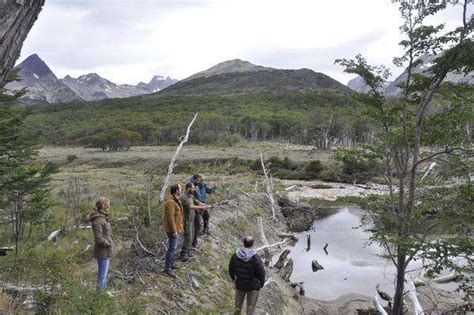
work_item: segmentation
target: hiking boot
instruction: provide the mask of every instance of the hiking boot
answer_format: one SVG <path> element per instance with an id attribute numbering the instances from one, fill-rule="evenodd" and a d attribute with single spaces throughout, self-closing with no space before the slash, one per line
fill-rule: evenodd
<path id="1" fill-rule="evenodd" d="M 173 269 L 166 269 L 165 272 L 169 277 L 173 278 L 177 278 L 177 276 Z"/>

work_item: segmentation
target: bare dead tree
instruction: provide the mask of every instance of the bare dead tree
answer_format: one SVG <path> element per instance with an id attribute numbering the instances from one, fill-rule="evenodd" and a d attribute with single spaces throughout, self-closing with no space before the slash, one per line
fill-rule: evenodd
<path id="1" fill-rule="evenodd" d="M 151 212 L 153 195 L 154 175 L 151 173 L 149 173 L 147 179 L 147 215 L 145 219 L 145 226 L 147 227 L 151 226 L 152 215 Z"/>
<path id="2" fill-rule="evenodd" d="M 275 202 L 273 197 L 272 188 L 272 184 L 271 179 L 269 175 L 269 170 L 266 166 L 263 158 L 263 154 L 261 153 L 260 152 L 260 157 L 262 169 L 264 173 L 264 182 L 266 190 L 266 193 L 270 203 L 272 212 L 272 216 L 273 220 L 276 217 L 275 212 L 275 206 L 274 208 Z"/>
<path id="3" fill-rule="evenodd" d="M 269 244 L 264 232 L 262 219 L 261 217 L 257 217 L 257 231 L 259 235 L 261 240 L 264 245 L 262 248 L 263 250 L 264 248 L 265 260 L 265 265 L 269 266 L 271 258 L 271 256 L 268 248 Z"/>
<path id="4" fill-rule="evenodd" d="M 44 0 L 1 0 L 0 3 L 0 88 L 2 88 L 6 83 L 9 74 L 19 56 L 23 43 L 37 18 L 45 2 Z"/>
<path id="5" fill-rule="evenodd" d="M 135 221 L 135 217 L 137 217 L 137 213 L 133 211 L 132 210 L 128 202 L 128 200 L 120 184 L 117 184 L 118 188 L 122 196 L 122 198 L 126 206 L 128 211 L 134 228 L 135 234 L 135 240 L 136 242 L 144 252 L 152 256 L 156 257 L 158 255 L 157 254 L 146 248 L 143 244 L 140 239 L 139 233 L 137 225 Z"/>
<path id="6" fill-rule="evenodd" d="M 88 193 L 89 189 L 85 182 L 78 176 L 71 171 L 68 176 L 66 182 L 66 186 L 64 190 L 60 193 L 60 198 L 66 207 L 66 212 L 65 225 L 67 229 L 69 222 L 69 215 L 71 208 L 73 213 L 74 229 L 79 229 L 80 208 L 81 204 Z"/>
<path id="7" fill-rule="evenodd" d="M 160 202 L 164 202 L 164 198 L 169 181 L 172 174 L 175 162 L 179 154 L 181 149 L 186 142 L 188 141 L 191 129 L 192 126 L 196 119 L 198 115 L 198 113 L 196 113 L 193 118 L 189 125 L 188 125 L 186 133 L 184 137 L 181 137 L 180 142 L 172 158 L 168 167 L 168 172 L 165 178 L 164 178 L 159 198 Z"/>

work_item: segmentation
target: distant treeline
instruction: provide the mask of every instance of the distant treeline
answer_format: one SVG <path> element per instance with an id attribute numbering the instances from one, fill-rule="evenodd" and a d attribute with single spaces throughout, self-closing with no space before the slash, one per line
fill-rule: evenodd
<path id="1" fill-rule="evenodd" d="M 100 148 L 104 150 L 125 150 L 132 145 L 155 145 L 176 143 L 183 134 L 194 113 L 199 111 L 199 117 L 193 129 L 189 143 L 198 144 L 218 144 L 231 145 L 243 139 L 250 140 L 282 140 L 300 144 L 312 144 L 321 149 L 337 146 L 365 142 L 372 137 L 372 125 L 362 113 L 362 105 L 348 94 L 334 91 L 318 90 L 320 91 L 302 92 L 298 91 L 221 96 L 164 96 L 152 99 L 144 98 L 114 99 L 88 103 L 74 103 L 32 106 L 32 114 L 28 119 L 31 136 L 44 144 L 67 145 L 82 145 Z"/>

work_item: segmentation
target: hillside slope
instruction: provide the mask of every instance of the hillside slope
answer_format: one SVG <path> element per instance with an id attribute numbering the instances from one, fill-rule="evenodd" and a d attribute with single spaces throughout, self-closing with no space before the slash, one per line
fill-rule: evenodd
<path id="1" fill-rule="evenodd" d="M 154 96 L 167 95 L 190 94 L 217 94 L 222 95 L 252 93 L 265 91 L 269 92 L 282 91 L 302 91 L 316 89 L 327 89 L 342 92 L 352 92 L 348 87 L 326 75 L 309 69 L 289 70 L 276 69 L 259 66 L 254 65 L 248 62 L 239 60 L 231 60 L 219 64 L 205 71 L 196 74 L 184 80 L 180 81 L 158 93 Z"/>

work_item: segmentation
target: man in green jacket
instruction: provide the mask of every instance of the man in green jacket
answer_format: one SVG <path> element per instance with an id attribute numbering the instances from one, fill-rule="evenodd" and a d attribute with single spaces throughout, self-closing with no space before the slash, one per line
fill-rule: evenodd
<path id="1" fill-rule="evenodd" d="M 213 208 L 214 206 L 204 204 L 199 201 L 195 198 L 195 187 L 193 183 L 187 183 L 185 187 L 184 193 L 180 196 L 180 200 L 183 206 L 184 218 L 184 238 L 182 248 L 180 255 L 181 260 L 184 262 L 188 261 L 191 255 L 194 228 L 193 228 L 195 212 L 197 210 L 205 210 Z"/>

